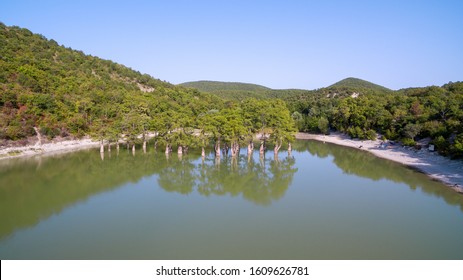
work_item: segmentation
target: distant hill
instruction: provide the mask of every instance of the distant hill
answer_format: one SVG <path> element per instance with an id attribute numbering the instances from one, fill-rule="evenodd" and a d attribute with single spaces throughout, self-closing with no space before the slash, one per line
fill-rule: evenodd
<path id="1" fill-rule="evenodd" d="M 384 92 L 385 91 L 392 91 L 392 90 L 382 86 L 375 84 L 371 82 L 356 78 L 349 77 L 349 78 L 344 79 L 333 84 L 327 87 L 328 89 L 332 88 L 361 89 L 368 89 L 380 91 Z"/>
<path id="2" fill-rule="evenodd" d="M 315 90 L 293 89 L 286 89 L 276 90 L 260 85 L 247 83 L 233 82 L 205 81 L 186 82 L 179 85 L 189 88 L 193 88 L 206 93 L 210 93 L 226 100 L 242 100 L 246 98 L 266 99 L 271 98 L 281 98 L 287 100 L 303 99 L 310 95 L 317 94 L 321 94 L 340 97 L 345 96 L 350 96 L 354 93 L 359 94 L 384 93 L 389 93 L 393 91 L 385 87 L 361 79 L 349 77 L 329 86 Z"/>
<path id="3" fill-rule="evenodd" d="M 205 93 L 209 93 L 227 100 L 235 100 L 239 101 L 248 98 L 264 99 L 275 98 L 286 98 L 290 96 L 302 94 L 308 92 L 307 90 L 293 89 L 288 89 L 276 90 L 260 85 L 248 83 L 232 82 L 208 81 L 197 81 L 193 82 L 186 82 L 179 85 L 189 88 L 193 88 Z"/>
<path id="4" fill-rule="evenodd" d="M 198 89 L 200 91 L 206 92 L 221 91 L 263 91 L 271 89 L 260 85 L 248 83 L 232 82 L 208 81 L 194 81 L 192 82 L 188 82 L 180 84 L 181 86 Z"/>

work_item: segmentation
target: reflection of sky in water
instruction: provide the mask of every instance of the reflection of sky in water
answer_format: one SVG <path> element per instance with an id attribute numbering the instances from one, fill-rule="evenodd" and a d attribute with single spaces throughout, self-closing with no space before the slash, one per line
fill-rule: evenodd
<path id="1" fill-rule="evenodd" d="M 222 157 L 219 166 L 211 155 L 203 162 L 197 154 L 191 154 L 179 160 L 175 153 L 167 161 L 164 153 L 137 153 L 134 157 L 123 149 L 118 156 L 114 153 L 102 161 L 96 151 L 84 151 L 66 155 L 59 158 L 43 158 L 39 166 L 34 160 L 12 162 L 0 166 L 1 258 L 110 258 L 187 259 L 204 258 L 312 259 L 429 258 L 463 258 L 463 248 L 458 244 L 463 232 L 463 197 L 420 174 L 401 166 L 352 149 L 310 141 L 294 143 L 292 158 L 285 151 L 280 153 L 279 162 L 275 162 L 272 151 L 262 163 L 257 151 L 249 162 L 244 152 L 237 162 Z"/>

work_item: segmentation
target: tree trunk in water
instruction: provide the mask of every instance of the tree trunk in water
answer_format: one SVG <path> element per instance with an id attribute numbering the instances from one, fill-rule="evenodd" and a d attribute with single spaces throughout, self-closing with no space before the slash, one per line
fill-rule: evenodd
<path id="1" fill-rule="evenodd" d="M 135 155 L 135 144 L 133 144 L 132 149 L 132 154 Z"/>
<path id="2" fill-rule="evenodd" d="M 276 155 L 279 151 L 279 149 L 280 149 L 282 144 L 280 143 L 281 144 L 276 143 L 274 148 L 274 152 Z"/>
<path id="3" fill-rule="evenodd" d="M 100 153 L 104 153 L 104 140 L 100 140 Z"/>
<path id="4" fill-rule="evenodd" d="M 157 140 L 155 140 L 154 143 L 154 149 L 156 152 L 157 146 Z"/>
<path id="5" fill-rule="evenodd" d="M 183 149 L 181 145 L 179 145 L 178 148 L 178 153 L 180 156 L 183 152 Z"/>
<path id="6" fill-rule="evenodd" d="M 235 150 L 236 152 L 235 147 L 235 143 L 233 142 L 230 144 L 231 148 L 231 156 L 234 157 L 236 156 Z"/>
<path id="7" fill-rule="evenodd" d="M 288 151 L 291 152 L 292 150 L 292 148 L 291 143 L 288 143 Z"/>
<path id="8" fill-rule="evenodd" d="M 216 157 L 220 157 L 220 140 L 217 140 L 216 145 L 215 143 L 215 147 Z"/>
<path id="9" fill-rule="evenodd" d="M 146 153 L 147 149 L 147 143 L 145 139 L 143 142 L 143 152 Z"/>
<path id="10" fill-rule="evenodd" d="M 259 151 L 260 155 L 263 155 L 265 151 L 264 147 L 264 143 L 262 141 L 260 147 Z"/>
<path id="11" fill-rule="evenodd" d="M 127 150 L 131 149 L 130 148 L 130 145 L 128 141 L 126 144 Z"/>
<path id="12" fill-rule="evenodd" d="M 248 155 L 251 155 L 253 151 L 253 143 L 251 140 L 248 145 Z"/>
<path id="13" fill-rule="evenodd" d="M 205 149 L 203 146 L 201 152 L 201 156 L 204 160 L 205 156 Z"/>
<path id="14" fill-rule="evenodd" d="M 116 149 L 118 152 L 120 147 L 119 146 L 119 140 L 117 140 L 116 143 Z"/>
<path id="15" fill-rule="evenodd" d="M 37 135 L 37 137 L 38 141 L 36 142 L 35 146 L 42 146 L 42 137 L 38 128 L 37 127 L 33 127 L 34 130 Z"/>
<path id="16" fill-rule="evenodd" d="M 170 154 L 170 145 L 168 144 L 166 144 L 165 154 Z"/>
<path id="17" fill-rule="evenodd" d="M 239 144 L 237 142 L 233 142 L 232 141 L 231 146 L 232 157 L 236 157 L 238 155 L 239 151 L 240 147 L 239 149 Z"/>
<path id="18" fill-rule="evenodd" d="M 109 139 L 108 142 L 108 152 L 111 152 L 111 143 Z"/>

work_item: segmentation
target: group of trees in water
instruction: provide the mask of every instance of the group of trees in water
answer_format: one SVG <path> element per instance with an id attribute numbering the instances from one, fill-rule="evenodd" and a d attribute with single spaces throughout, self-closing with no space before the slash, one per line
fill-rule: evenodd
<path id="1" fill-rule="evenodd" d="M 275 90 L 252 84 L 206 82 L 188 83 L 183 86 L 175 86 L 135 71 L 122 65 L 61 46 L 53 40 L 49 40 L 26 29 L 6 26 L 0 23 L 0 140 L 2 144 L 13 141 L 25 144 L 37 138 L 76 137 L 90 136 L 105 142 L 118 143 L 122 139 L 133 149 L 137 142 L 146 148 L 148 138 L 153 138 L 155 147 L 160 143 L 169 154 L 175 147 L 179 153 L 187 152 L 190 147 L 204 148 L 212 144 L 218 156 L 222 148 L 234 156 L 242 145 L 247 145 L 249 153 L 254 149 L 252 139 L 259 134 L 264 141 L 270 140 L 276 153 L 285 142 L 291 143 L 295 131 L 326 133 L 335 130 L 349 134 L 352 138 L 375 139 L 379 132 L 384 139 L 397 140 L 412 147 L 418 139 L 429 138 L 439 152 L 454 157 L 463 157 L 463 82 L 449 83 L 441 87 L 412 88 L 394 91 L 357 79 L 347 79 L 329 87 L 311 91 L 299 90 Z M 264 149 L 263 142 L 260 151 Z"/>

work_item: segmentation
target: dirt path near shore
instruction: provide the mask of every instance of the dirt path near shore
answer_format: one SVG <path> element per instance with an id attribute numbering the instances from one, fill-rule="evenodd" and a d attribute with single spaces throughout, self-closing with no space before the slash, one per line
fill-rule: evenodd
<path id="1" fill-rule="evenodd" d="M 463 162 L 458 160 L 454 160 L 441 156 L 435 152 L 431 152 L 425 149 L 419 151 L 412 148 L 403 147 L 399 145 L 389 145 L 381 147 L 382 141 L 378 140 L 373 141 L 365 140 L 364 141 L 351 139 L 346 135 L 339 133 L 333 133 L 329 135 L 319 135 L 303 133 L 297 133 L 296 138 L 301 139 L 321 141 L 368 151 L 376 156 L 397 162 L 416 169 L 426 174 L 432 178 L 440 181 L 453 188 L 459 192 L 463 192 Z"/>

